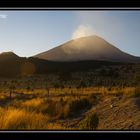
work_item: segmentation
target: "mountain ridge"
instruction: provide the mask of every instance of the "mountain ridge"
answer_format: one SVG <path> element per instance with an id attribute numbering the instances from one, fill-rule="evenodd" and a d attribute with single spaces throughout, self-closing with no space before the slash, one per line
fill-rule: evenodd
<path id="1" fill-rule="evenodd" d="M 6 52 L 0 53 L 0 76 L 6 77 L 13 76 L 27 75 L 38 74 L 58 73 L 65 72 L 86 71 L 92 70 L 98 68 L 99 68 L 105 65 L 107 66 L 118 65 L 127 65 L 131 64 L 140 63 L 140 58 L 132 55 L 130 55 L 122 51 L 116 47 L 112 45 L 103 39 L 97 36 L 90 36 L 86 37 L 83 37 L 78 39 L 72 40 L 69 41 L 50 50 L 42 53 L 38 55 L 44 54 L 42 55 L 44 55 L 51 58 L 51 59 L 46 58 L 44 59 L 41 57 L 36 55 L 32 57 L 21 57 L 17 55 L 13 52 Z"/>
<path id="2" fill-rule="evenodd" d="M 97 60 L 108 61 L 133 62 L 140 62 L 140 57 L 138 57 L 134 56 L 122 51 L 118 48 L 108 42 L 104 39 L 95 35 L 91 36 L 83 37 L 80 38 L 71 40 L 67 42 L 49 50 L 42 53 L 40 53 L 32 57 L 39 57 L 37 58 L 53 61 L 73 61 L 90 60 Z"/>

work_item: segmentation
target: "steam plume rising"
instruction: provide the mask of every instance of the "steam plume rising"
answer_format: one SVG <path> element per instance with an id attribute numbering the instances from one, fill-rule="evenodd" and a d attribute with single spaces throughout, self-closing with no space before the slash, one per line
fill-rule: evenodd
<path id="1" fill-rule="evenodd" d="M 89 25 L 81 25 L 83 24 L 79 25 L 78 27 L 74 32 L 72 36 L 72 39 L 74 39 L 82 37 L 89 36 L 94 34 L 93 28 Z"/>

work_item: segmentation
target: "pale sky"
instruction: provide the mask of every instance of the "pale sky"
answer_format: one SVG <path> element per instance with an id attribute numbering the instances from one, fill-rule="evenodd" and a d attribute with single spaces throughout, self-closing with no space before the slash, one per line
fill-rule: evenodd
<path id="1" fill-rule="evenodd" d="M 140 11 L 117 11 L 113 10 L 107 11 L 108 10 L 103 11 L 97 10 L 91 11 L 67 11 L 63 10 L 49 11 L 0 11 L 0 52 L 11 51 L 15 53 L 20 56 L 24 56 L 28 57 L 48 50 L 74 38 L 90 35 L 97 35 L 103 38 L 120 49 L 126 52 L 136 56 L 140 56 Z"/>

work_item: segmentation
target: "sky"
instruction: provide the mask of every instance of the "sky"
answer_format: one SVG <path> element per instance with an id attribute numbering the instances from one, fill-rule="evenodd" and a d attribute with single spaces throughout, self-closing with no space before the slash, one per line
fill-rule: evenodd
<path id="1" fill-rule="evenodd" d="M 71 11 L 59 10 L 33 11 L 19 11 L 0 11 L 0 53 L 3 52 L 12 51 L 18 55 L 22 57 L 29 57 L 48 50 L 64 43 L 70 40 L 85 36 L 92 35 L 97 35 L 101 37 L 123 51 L 136 56 L 140 56 L 140 11 L 117 11 L 113 10 L 107 11 L 108 10 L 103 11 L 97 10 L 84 11 L 76 10 Z"/>

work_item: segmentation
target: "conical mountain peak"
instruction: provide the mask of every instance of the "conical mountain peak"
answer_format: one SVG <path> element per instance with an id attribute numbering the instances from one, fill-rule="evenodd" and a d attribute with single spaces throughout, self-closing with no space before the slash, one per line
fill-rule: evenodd
<path id="1" fill-rule="evenodd" d="M 129 62 L 134 62 L 138 60 L 139 61 L 137 57 L 130 55 L 122 51 L 113 45 L 108 42 L 104 39 L 103 38 L 96 35 L 91 35 L 93 36 L 88 36 L 75 39 L 69 41 L 61 45 L 50 50 L 39 54 L 34 57 L 37 57 L 43 59 L 55 61 L 71 61 L 90 60 L 99 60 L 108 61 Z"/>

